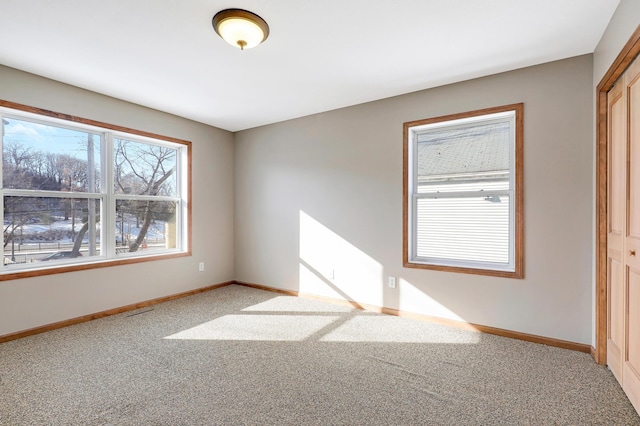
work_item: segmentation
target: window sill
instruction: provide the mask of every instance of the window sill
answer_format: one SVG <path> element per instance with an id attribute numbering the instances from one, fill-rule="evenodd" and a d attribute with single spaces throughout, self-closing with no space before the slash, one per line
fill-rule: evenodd
<path id="1" fill-rule="evenodd" d="M 507 278 L 520 279 L 524 278 L 523 268 L 518 268 L 514 271 L 483 269 L 454 266 L 439 265 L 410 262 L 404 262 L 403 266 L 406 268 L 432 270 L 446 272 L 464 273 L 469 274 L 490 276 Z"/>
<path id="2" fill-rule="evenodd" d="M 119 259 L 113 259 L 91 262 L 69 265 L 64 265 L 49 267 L 42 269 L 25 270 L 13 272 L 9 271 L 0 274 L 0 281 L 5 281 L 17 279 L 44 276 L 62 273 L 95 269 L 116 266 L 133 264 L 145 262 L 169 259 L 191 256 L 191 251 L 186 252 L 170 253 L 131 258 Z"/>

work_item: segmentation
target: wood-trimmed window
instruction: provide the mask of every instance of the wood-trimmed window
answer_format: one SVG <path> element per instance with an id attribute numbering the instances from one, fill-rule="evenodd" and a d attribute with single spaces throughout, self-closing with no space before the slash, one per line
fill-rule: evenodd
<path id="1" fill-rule="evenodd" d="M 523 104 L 510 105 L 404 123 L 403 248 L 404 267 L 429 269 L 516 278 L 524 278 L 523 232 L 523 160 L 522 156 L 523 132 Z"/>
<path id="2" fill-rule="evenodd" d="M 191 142 L 7 102 L 0 100 L 0 117 L 2 121 L 2 179 L 1 196 L 4 239 L 4 260 L 0 266 L 0 280 L 10 279 L 190 255 Z"/>

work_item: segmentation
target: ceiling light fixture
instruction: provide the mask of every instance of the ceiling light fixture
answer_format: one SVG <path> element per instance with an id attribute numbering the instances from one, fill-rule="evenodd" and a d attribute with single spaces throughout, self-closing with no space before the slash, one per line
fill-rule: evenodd
<path id="1" fill-rule="evenodd" d="M 219 12 L 213 17 L 212 24 L 217 34 L 228 43 L 243 50 L 255 47 L 264 41 L 269 36 L 269 27 L 265 20 L 254 13 L 240 9 L 227 9 Z"/>

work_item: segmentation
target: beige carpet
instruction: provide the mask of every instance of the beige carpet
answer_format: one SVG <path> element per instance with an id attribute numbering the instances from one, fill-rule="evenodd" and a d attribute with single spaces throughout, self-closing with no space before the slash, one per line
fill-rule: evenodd
<path id="1" fill-rule="evenodd" d="M 586 354 L 435 325 L 425 322 L 348 309 L 344 307 L 232 285 L 214 291 L 0 345 L 0 425 L 617 425 L 640 425 L 640 419 L 608 370 L 599 366 Z"/>

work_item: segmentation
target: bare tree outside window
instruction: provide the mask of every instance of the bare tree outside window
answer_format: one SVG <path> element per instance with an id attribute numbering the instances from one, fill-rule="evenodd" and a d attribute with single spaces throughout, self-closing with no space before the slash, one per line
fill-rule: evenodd
<path id="1" fill-rule="evenodd" d="M 121 139 L 116 139 L 114 147 L 115 151 L 114 160 L 114 192 L 118 194 L 133 195 L 153 197 L 158 196 L 166 196 L 171 197 L 176 195 L 177 149 Z M 134 218 L 136 226 L 139 230 L 136 237 L 129 245 L 129 252 L 135 252 L 143 246 L 150 226 L 156 221 L 175 224 L 176 206 L 174 202 L 155 201 L 151 199 L 141 200 L 133 200 L 124 198 L 117 201 L 117 212 L 120 216 L 122 230 L 126 219 Z"/>

